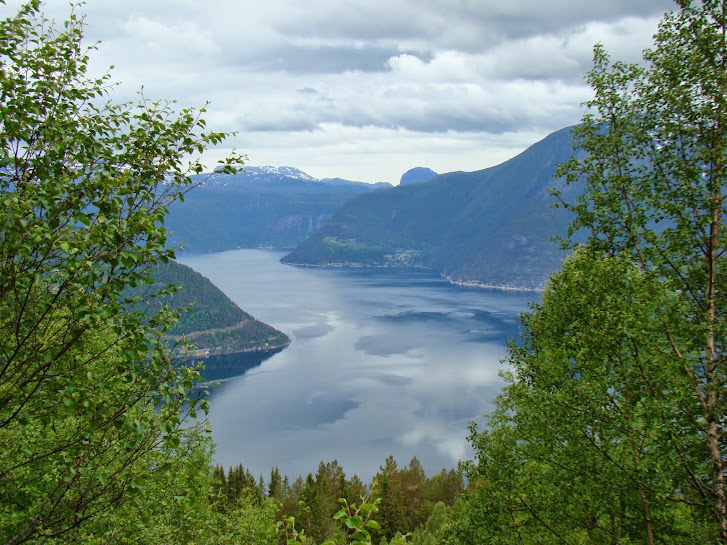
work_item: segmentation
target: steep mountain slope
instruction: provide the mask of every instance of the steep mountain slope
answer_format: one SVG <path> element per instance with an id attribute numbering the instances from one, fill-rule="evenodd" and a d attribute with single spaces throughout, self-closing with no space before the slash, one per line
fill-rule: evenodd
<path id="1" fill-rule="evenodd" d="M 198 349 L 193 355 L 230 353 L 263 350 L 273 350 L 286 346 L 290 342 L 288 337 L 283 333 L 266 324 L 255 319 L 241 309 L 207 278 L 185 265 L 171 261 L 166 264 L 160 264 L 153 272 L 154 283 L 150 289 L 156 292 L 170 284 L 182 286 L 174 295 L 157 299 L 154 303 L 168 305 L 172 308 L 192 307 L 193 312 L 183 312 L 177 324 L 169 333 L 170 339 L 185 335 Z"/>
<path id="2" fill-rule="evenodd" d="M 547 189 L 557 184 L 551 178 L 556 165 L 572 155 L 570 129 L 564 129 L 549 136 L 503 164 L 476 172 L 457 172 L 440 175 L 427 182 L 396 187 L 359 196 L 346 203 L 327 224 L 283 259 L 285 263 L 326 266 L 417 266 L 439 270 L 452 281 L 515 288 L 537 289 L 541 287 L 551 271 L 557 268 L 564 256 L 550 237 L 564 234 L 571 219 L 566 211 L 549 207 L 553 200 Z M 564 198 L 569 199 L 573 190 L 568 188 Z"/>
<path id="3" fill-rule="evenodd" d="M 322 226 L 342 204 L 352 197 L 383 187 L 391 187 L 390 184 L 369 184 L 339 179 L 316 179 L 297 169 L 289 167 L 246 167 L 245 171 L 233 175 L 217 174 L 202 176 L 197 179 L 206 179 L 205 183 L 189 192 L 184 201 L 173 204 L 165 223 L 171 232 L 169 240 L 171 246 L 184 245 L 184 251 L 194 253 L 226 250 L 241 247 L 256 247 L 260 246 L 292 248 Z"/>

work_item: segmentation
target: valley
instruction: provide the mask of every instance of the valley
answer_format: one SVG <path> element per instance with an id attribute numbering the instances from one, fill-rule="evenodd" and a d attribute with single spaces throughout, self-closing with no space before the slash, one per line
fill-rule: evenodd
<path id="1" fill-rule="evenodd" d="M 455 172 L 439 174 L 420 166 L 405 173 L 399 186 L 383 184 L 370 185 L 338 179 L 317 180 L 291 167 L 248 167 L 245 172 L 233 175 L 213 174 L 202 186 L 191 190 L 183 203 L 174 203 L 168 221 L 172 244 L 183 244 L 182 253 L 202 253 L 254 247 L 293 249 L 283 257 L 283 263 L 323 267 L 385 267 L 422 268 L 435 271 L 455 284 L 540 291 L 551 272 L 557 270 L 566 254 L 552 238 L 563 237 L 572 218 L 565 209 L 553 207 L 557 200 L 549 194 L 550 187 L 561 191 L 561 198 L 572 201 L 578 193 L 553 179 L 556 165 L 573 155 L 569 127 L 556 132 L 501 165 L 474 172 Z"/>
<path id="2" fill-rule="evenodd" d="M 507 339 L 518 336 L 517 316 L 538 294 L 455 287 L 432 271 L 404 269 L 376 269 L 304 268 L 281 264 L 282 251 L 246 249 L 217 253 L 180 256 L 181 262 L 203 273 L 245 310 L 286 333 L 292 341 L 289 346 L 237 377 L 230 377 L 211 392 L 210 420 L 216 445 L 215 462 L 227 467 L 242 463 L 255 475 L 267 475 L 273 465 L 292 478 L 313 470 L 320 461 L 336 459 L 347 471 L 367 480 L 389 454 L 404 462 L 417 455 L 428 475 L 456 466 L 457 461 L 470 456 L 467 425 L 488 410 L 502 383 L 499 377 Z"/>

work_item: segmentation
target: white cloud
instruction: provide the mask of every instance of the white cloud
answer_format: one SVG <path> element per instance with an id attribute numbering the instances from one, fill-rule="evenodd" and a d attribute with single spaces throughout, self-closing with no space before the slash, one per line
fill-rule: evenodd
<path id="1" fill-rule="evenodd" d="M 591 96 L 582 79 L 590 65 L 593 43 L 602 41 L 616 58 L 635 61 L 650 42 L 660 12 L 673 6 L 669 0 L 590 2 L 579 0 L 502 0 L 487 2 L 440 0 L 354 0 L 344 3 L 330 0 L 249 2 L 226 0 L 128 0 L 122 3 L 91 0 L 77 10 L 87 15 L 89 41 L 101 40 L 100 50 L 92 56 L 92 69 L 98 74 L 114 63 L 113 80 L 123 81 L 115 96 L 120 100 L 132 99 L 143 84 L 146 97 L 178 99 L 180 105 L 199 107 L 210 101 L 207 118 L 211 130 L 240 131 L 239 135 L 228 143 L 244 150 L 256 163 L 285 164 L 311 169 L 313 174 L 376 181 L 396 181 L 405 170 L 420 164 L 441 171 L 481 169 L 502 160 L 553 131 L 580 120 L 580 103 Z M 46 0 L 46 14 L 60 22 L 69 9 L 65 0 Z M 0 12 L 11 13 L 21 0 L 11 0 Z"/>
<path id="2" fill-rule="evenodd" d="M 172 59 L 185 60 L 190 63 L 197 62 L 203 62 L 205 58 L 220 53 L 221 48 L 212 38 L 208 30 L 199 28 L 195 21 L 186 21 L 180 24 L 168 24 L 142 16 L 129 18 L 124 25 L 124 38 L 135 43 L 137 52 L 144 51 L 148 63 L 150 55 L 158 56 L 166 62 Z"/>

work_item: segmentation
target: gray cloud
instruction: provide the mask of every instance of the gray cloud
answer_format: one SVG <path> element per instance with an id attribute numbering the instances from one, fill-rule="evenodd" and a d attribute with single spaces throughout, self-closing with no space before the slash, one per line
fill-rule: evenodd
<path id="1" fill-rule="evenodd" d="M 335 40 L 357 40 L 374 42 L 419 43 L 423 48 L 450 49 L 471 52 L 488 48 L 508 39 L 518 39 L 548 33 L 563 33 L 593 21 L 611 22 L 627 17 L 656 17 L 675 6 L 671 0 L 614 0 L 606 2 L 585 2 L 581 0 L 502 0 L 482 2 L 463 0 L 437 0 L 425 2 L 410 0 L 383 2 L 359 0 L 343 4 L 322 0 L 312 0 L 278 18 L 274 24 L 276 29 L 289 36 L 313 36 Z"/>
<path id="2" fill-rule="evenodd" d="M 489 150 L 476 157 L 478 169 L 501 160 L 508 149 L 518 151 L 548 133 L 579 121 L 581 103 L 590 97 L 582 77 L 590 66 L 593 43 L 603 42 L 615 58 L 638 62 L 642 48 L 649 46 L 659 15 L 675 5 L 669 0 L 610 0 L 604 3 L 579 0 L 358 0 L 258 1 L 209 0 L 90 0 L 76 11 L 86 14 L 88 43 L 101 40 L 100 50 L 92 55 L 92 69 L 97 73 L 115 65 L 112 79 L 124 82 L 115 93 L 119 100 L 132 99 L 143 83 L 146 96 L 178 99 L 180 104 L 200 107 L 210 100 L 207 117 L 211 130 L 242 131 L 232 142 L 243 147 L 254 163 L 293 164 L 292 158 L 302 158 L 307 164 L 294 164 L 320 177 L 339 176 L 370 181 L 398 181 L 406 157 L 430 156 L 438 158 L 437 171 L 457 170 L 473 163 L 472 152 L 485 141 Z M 66 0 L 46 0 L 46 14 L 60 22 L 69 11 Z M 10 0 L 0 13 L 11 13 L 21 0 Z M 371 172 L 365 179 L 356 170 Z"/>
<path id="3" fill-rule="evenodd" d="M 393 47 L 342 45 L 311 45 L 305 44 L 294 46 L 287 44 L 277 49 L 267 52 L 267 56 L 258 58 L 251 62 L 257 63 L 254 68 L 264 71 L 272 71 L 281 70 L 292 73 L 338 73 L 346 71 L 380 72 L 386 71 L 389 59 L 403 52 Z M 422 55 L 421 58 L 431 58 L 431 55 Z"/>

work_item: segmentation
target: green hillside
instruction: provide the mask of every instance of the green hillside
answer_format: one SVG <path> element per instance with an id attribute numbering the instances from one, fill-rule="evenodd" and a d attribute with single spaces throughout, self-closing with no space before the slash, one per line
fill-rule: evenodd
<path id="1" fill-rule="evenodd" d="M 162 297 L 160 302 L 174 308 L 191 307 L 194 311 L 182 313 L 176 326 L 169 332 L 172 337 L 186 336 L 198 349 L 194 354 L 218 354 L 257 350 L 269 350 L 282 347 L 289 343 L 289 338 L 283 333 L 266 324 L 255 319 L 241 309 L 208 279 L 189 267 L 170 260 L 168 264 L 160 264 L 153 273 L 154 283 L 152 290 L 164 289 L 169 284 L 181 286 L 174 295 Z"/>
<path id="2" fill-rule="evenodd" d="M 547 189 L 556 184 L 551 178 L 556 165 L 572 155 L 569 129 L 564 129 L 549 136 L 514 158 L 498 166 L 475 172 L 456 172 L 437 176 L 428 182 L 396 187 L 355 197 L 338 210 L 327 224 L 283 259 L 285 263 L 340 266 L 406 266 L 431 268 L 440 271 L 452 281 L 515 288 L 536 289 L 542 287 L 550 272 L 558 268 L 565 254 L 551 240 L 553 235 L 564 234 L 571 219 L 564 210 L 548 207 L 553 200 Z"/>

